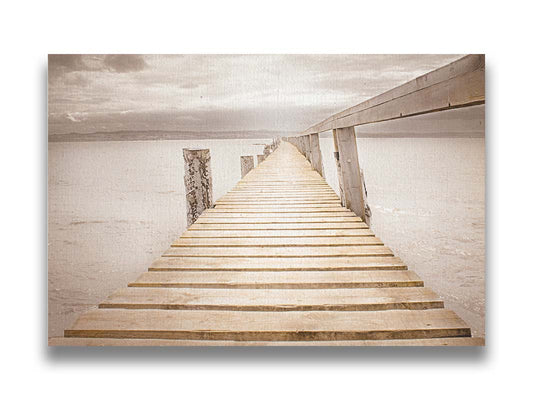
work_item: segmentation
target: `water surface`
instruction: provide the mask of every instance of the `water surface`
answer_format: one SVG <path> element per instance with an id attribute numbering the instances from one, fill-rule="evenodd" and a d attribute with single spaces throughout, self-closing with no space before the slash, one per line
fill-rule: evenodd
<path id="1" fill-rule="evenodd" d="M 125 286 L 148 268 L 152 261 L 168 248 L 171 242 L 186 229 L 186 215 L 182 147 L 207 148 L 211 149 L 214 199 L 218 198 L 231 189 L 240 178 L 240 155 L 260 154 L 267 139 L 226 140 L 49 143 L 49 336 L 60 336 L 82 312 L 104 300 L 114 290 Z M 442 296 L 446 304 L 468 322 L 476 335 L 483 335 L 484 328 L 484 139 L 385 139 L 363 138 L 358 140 L 361 166 L 364 170 L 372 214 L 372 227 L 388 246 L 425 280 L 426 284 Z M 326 179 L 338 191 L 338 183 L 332 155 L 332 138 L 322 137 L 321 141 Z"/>

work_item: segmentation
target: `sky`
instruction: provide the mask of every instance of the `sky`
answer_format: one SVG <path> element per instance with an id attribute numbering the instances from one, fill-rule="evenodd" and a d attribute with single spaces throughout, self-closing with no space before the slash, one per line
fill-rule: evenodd
<path id="1" fill-rule="evenodd" d="M 292 133 L 300 132 L 331 115 L 415 78 L 420 75 L 458 59 L 461 55 L 50 55 L 48 65 L 48 97 L 49 135 L 79 133 L 127 131 L 191 131 L 212 132 L 235 131 L 270 131 Z"/>

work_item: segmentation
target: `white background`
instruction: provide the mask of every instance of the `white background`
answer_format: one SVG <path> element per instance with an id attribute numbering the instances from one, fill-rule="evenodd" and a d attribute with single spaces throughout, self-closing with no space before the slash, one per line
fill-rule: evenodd
<path id="1" fill-rule="evenodd" d="M 92 1 L 75 5 L 74 1 L 3 2 L 1 14 L 1 141 L 2 282 L 1 295 L 2 393 L 4 398 L 68 398 L 73 399 L 183 397 L 312 398 L 359 397 L 386 398 L 451 398 L 526 397 L 529 390 L 530 356 L 532 264 L 531 187 L 532 156 L 531 11 L 521 2 L 442 1 L 340 2 L 336 1 L 200 2 L 156 1 Z M 46 62 L 47 53 L 486 53 L 487 75 L 487 347 L 483 349 L 196 349 L 188 350 L 48 349 L 46 345 Z"/>

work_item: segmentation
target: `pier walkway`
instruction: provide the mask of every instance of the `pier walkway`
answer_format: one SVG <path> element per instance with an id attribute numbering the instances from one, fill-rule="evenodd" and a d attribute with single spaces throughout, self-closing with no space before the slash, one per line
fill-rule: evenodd
<path id="1" fill-rule="evenodd" d="M 372 345 L 480 345 L 480 339 L 471 338 L 470 328 L 452 311 L 445 308 L 442 300 L 379 239 L 359 217 L 342 205 L 338 196 L 292 144 L 283 141 L 277 149 L 191 225 L 185 233 L 135 281 L 114 293 L 96 308 L 83 314 L 66 333 L 61 345 Z"/>

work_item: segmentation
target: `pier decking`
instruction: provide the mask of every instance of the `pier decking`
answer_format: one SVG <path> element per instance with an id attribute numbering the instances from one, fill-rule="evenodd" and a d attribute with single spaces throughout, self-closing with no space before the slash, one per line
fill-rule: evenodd
<path id="1" fill-rule="evenodd" d="M 90 345 L 480 345 L 482 341 L 470 337 L 470 328 L 452 311 L 445 308 L 443 301 L 380 240 L 358 216 L 342 206 L 338 196 L 293 145 L 283 141 L 276 150 L 247 175 L 229 192 L 217 201 L 215 207 L 205 211 L 185 233 L 135 281 L 114 293 L 97 308 L 84 313 L 66 333 L 61 344 Z"/>

